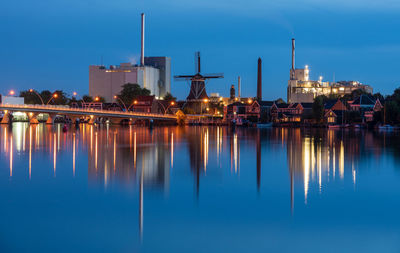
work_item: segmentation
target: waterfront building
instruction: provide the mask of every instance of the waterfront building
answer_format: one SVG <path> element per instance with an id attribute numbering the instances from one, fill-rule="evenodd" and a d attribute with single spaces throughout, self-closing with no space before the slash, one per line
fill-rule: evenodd
<path id="1" fill-rule="evenodd" d="M 383 109 L 383 105 L 381 103 L 379 99 L 374 99 L 373 97 L 366 95 L 363 94 L 359 96 L 359 97 L 352 101 L 349 101 L 349 105 L 351 110 L 353 111 L 357 111 L 359 112 L 361 117 L 362 117 L 363 122 L 368 122 L 373 121 L 374 117 L 374 113 L 382 110 Z"/>
<path id="2" fill-rule="evenodd" d="M 0 103 L 4 104 L 15 105 L 23 105 L 24 103 L 24 97 L 8 96 L 0 95 Z"/>
<path id="3" fill-rule="evenodd" d="M 343 96 L 347 94 L 350 94 L 354 91 L 360 89 L 367 93 L 372 94 L 373 90 L 371 86 L 363 84 L 357 81 L 350 81 L 328 82 L 323 81 L 322 75 L 318 80 L 310 80 L 310 71 L 308 66 L 306 65 L 304 69 L 299 69 L 295 68 L 295 42 L 292 38 L 292 66 L 290 70 L 290 78 L 288 82 L 287 93 L 287 99 L 288 103 L 302 103 L 306 102 L 311 103 L 314 101 L 314 98 L 320 95 L 324 95 L 328 96 L 332 95 Z"/>
<path id="4" fill-rule="evenodd" d="M 272 121 L 278 123 L 299 123 L 301 122 L 303 118 L 308 118 L 311 116 L 312 112 L 312 103 L 274 103 L 270 109 Z"/>
<path id="5" fill-rule="evenodd" d="M 260 104 L 256 101 L 252 101 L 251 103 L 247 103 L 235 102 L 225 107 L 224 106 L 225 111 L 224 113 L 226 121 L 230 122 L 234 121 L 239 125 L 243 124 L 249 121 L 250 122 L 258 122 L 258 121 L 260 117 Z"/>
<path id="6" fill-rule="evenodd" d="M 136 65 L 129 63 L 122 63 L 118 66 L 112 65 L 108 68 L 103 65 L 93 65 L 89 66 L 89 95 L 93 97 L 99 96 L 105 98 L 106 102 L 115 102 L 114 96 L 120 93 L 123 85 L 128 83 L 137 84 L 142 88 L 150 89 L 150 94 L 158 98 L 164 97 L 171 89 L 171 57 L 144 57 L 144 14 L 142 14 L 141 37 L 141 53 L 140 64 Z"/>
<path id="7" fill-rule="evenodd" d="M 124 84 L 129 83 L 133 83 L 137 84 L 142 88 L 150 89 L 150 94 L 159 97 L 164 97 L 167 93 L 171 91 L 171 61 L 170 57 L 145 57 L 145 66 L 134 65 L 127 63 L 122 63 L 117 66 L 111 66 L 108 68 L 102 65 L 93 65 L 89 66 L 89 95 L 93 97 L 99 96 L 105 98 L 106 102 L 114 102 L 114 96 L 120 93 Z"/>

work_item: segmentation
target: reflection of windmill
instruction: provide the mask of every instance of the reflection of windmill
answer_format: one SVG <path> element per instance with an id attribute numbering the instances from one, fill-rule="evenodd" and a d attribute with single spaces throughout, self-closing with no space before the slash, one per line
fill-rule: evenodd
<path id="1" fill-rule="evenodd" d="M 195 65 L 197 73 L 193 75 L 181 75 L 175 76 L 176 81 L 177 80 L 190 80 L 191 82 L 191 86 L 189 95 L 187 96 L 187 100 L 195 102 L 196 101 L 200 101 L 208 98 L 205 87 L 205 80 L 210 79 L 223 78 L 223 74 L 206 74 L 204 75 L 200 74 L 201 69 L 200 62 L 200 52 L 196 52 L 195 57 L 196 57 L 195 61 Z"/>

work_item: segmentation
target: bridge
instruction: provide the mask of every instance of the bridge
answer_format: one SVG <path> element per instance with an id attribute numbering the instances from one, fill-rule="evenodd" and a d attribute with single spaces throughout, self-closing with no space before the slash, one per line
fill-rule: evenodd
<path id="1" fill-rule="evenodd" d="M 60 106 L 48 105 L 20 105 L 0 104 L 0 111 L 4 111 L 4 115 L 1 123 L 5 124 L 11 122 L 10 113 L 15 112 L 24 112 L 27 114 L 30 123 L 35 124 L 39 123 L 36 117 L 40 114 L 48 114 L 49 116 L 46 123 L 53 125 L 56 115 L 68 116 L 74 123 L 77 118 L 83 118 L 87 119 L 89 124 L 93 124 L 97 118 L 103 118 L 109 119 L 111 123 L 118 124 L 125 119 L 130 120 L 134 120 L 138 119 L 143 120 L 162 120 L 177 121 L 179 116 L 170 114 L 161 114 L 153 113 L 135 112 L 113 111 L 108 110 L 92 109 L 72 108 Z"/>

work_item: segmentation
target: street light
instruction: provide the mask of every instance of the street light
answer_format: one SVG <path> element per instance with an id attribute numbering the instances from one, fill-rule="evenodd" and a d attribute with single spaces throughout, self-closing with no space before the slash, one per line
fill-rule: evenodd
<path id="1" fill-rule="evenodd" d="M 128 111 L 128 110 L 125 103 L 117 96 L 115 94 L 114 99 L 118 99 L 123 105 L 126 111 Z"/>
<path id="2" fill-rule="evenodd" d="M 130 105 L 127 110 L 129 111 L 132 106 L 137 104 L 139 102 L 136 100 L 134 100 Z"/>
<path id="3" fill-rule="evenodd" d="M 166 113 L 171 106 L 175 105 L 175 102 L 173 101 L 171 101 L 169 105 L 168 105 L 166 109 L 165 107 L 164 114 L 166 114 Z M 161 102 L 160 104 L 162 105 Z M 163 106 L 164 108 L 164 105 Z"/>
<path id="4" fill-rule="evenodd" d="M 96 101 L 96 102 L 100 100 L 100 99 L 97 95 L 94 100 Z"/>
<path id="5" fill-rule="evenodd" d="M 9 95 L 13 96 L 14 94 L 15 96 L 15 91 L 14 90 L 10 90 L 9 93 Z"/>
<path id="6" fill-rule="evenodd" d="M 50 98 L 46 104 L 47 106 L 53 98 L 57 98 L 58 96 L 58 94 L 56 93 L 54 93 L 51 98 Z"/>
<path id="7" fill-rule="evenodd" d="M 43 106 L 44 104 L 44 102 L 42 98 L 39 93 L 32 89 L 29 89 L 29 92 L 34 93 L 38 96 L 42 103 Z"/>

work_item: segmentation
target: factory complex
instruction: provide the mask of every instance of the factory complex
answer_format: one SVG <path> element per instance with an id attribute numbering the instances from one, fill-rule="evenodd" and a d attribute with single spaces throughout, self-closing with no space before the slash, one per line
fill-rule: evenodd
<path id="1" fill-rule="evenodd" d="M 119 65 L 112 65 L 107 68 L 103 65 L 93 65 L 89 66 L 89 95 L 92 97 L 103 97 L 107 103 L 115 102 L 115 97 L 122 89 L 122 85 L 126 84 L 126 83 L 139 84 L 141 88 L 145 88 L 149 90 L 151 94 L 158 98 L 164 97 L 171 89 L 171 57 L 144 57 L 145 31 L 145 15 L 142 13 L 141 32 L 141 53 L 140 64 L 122 63 Z"/>

